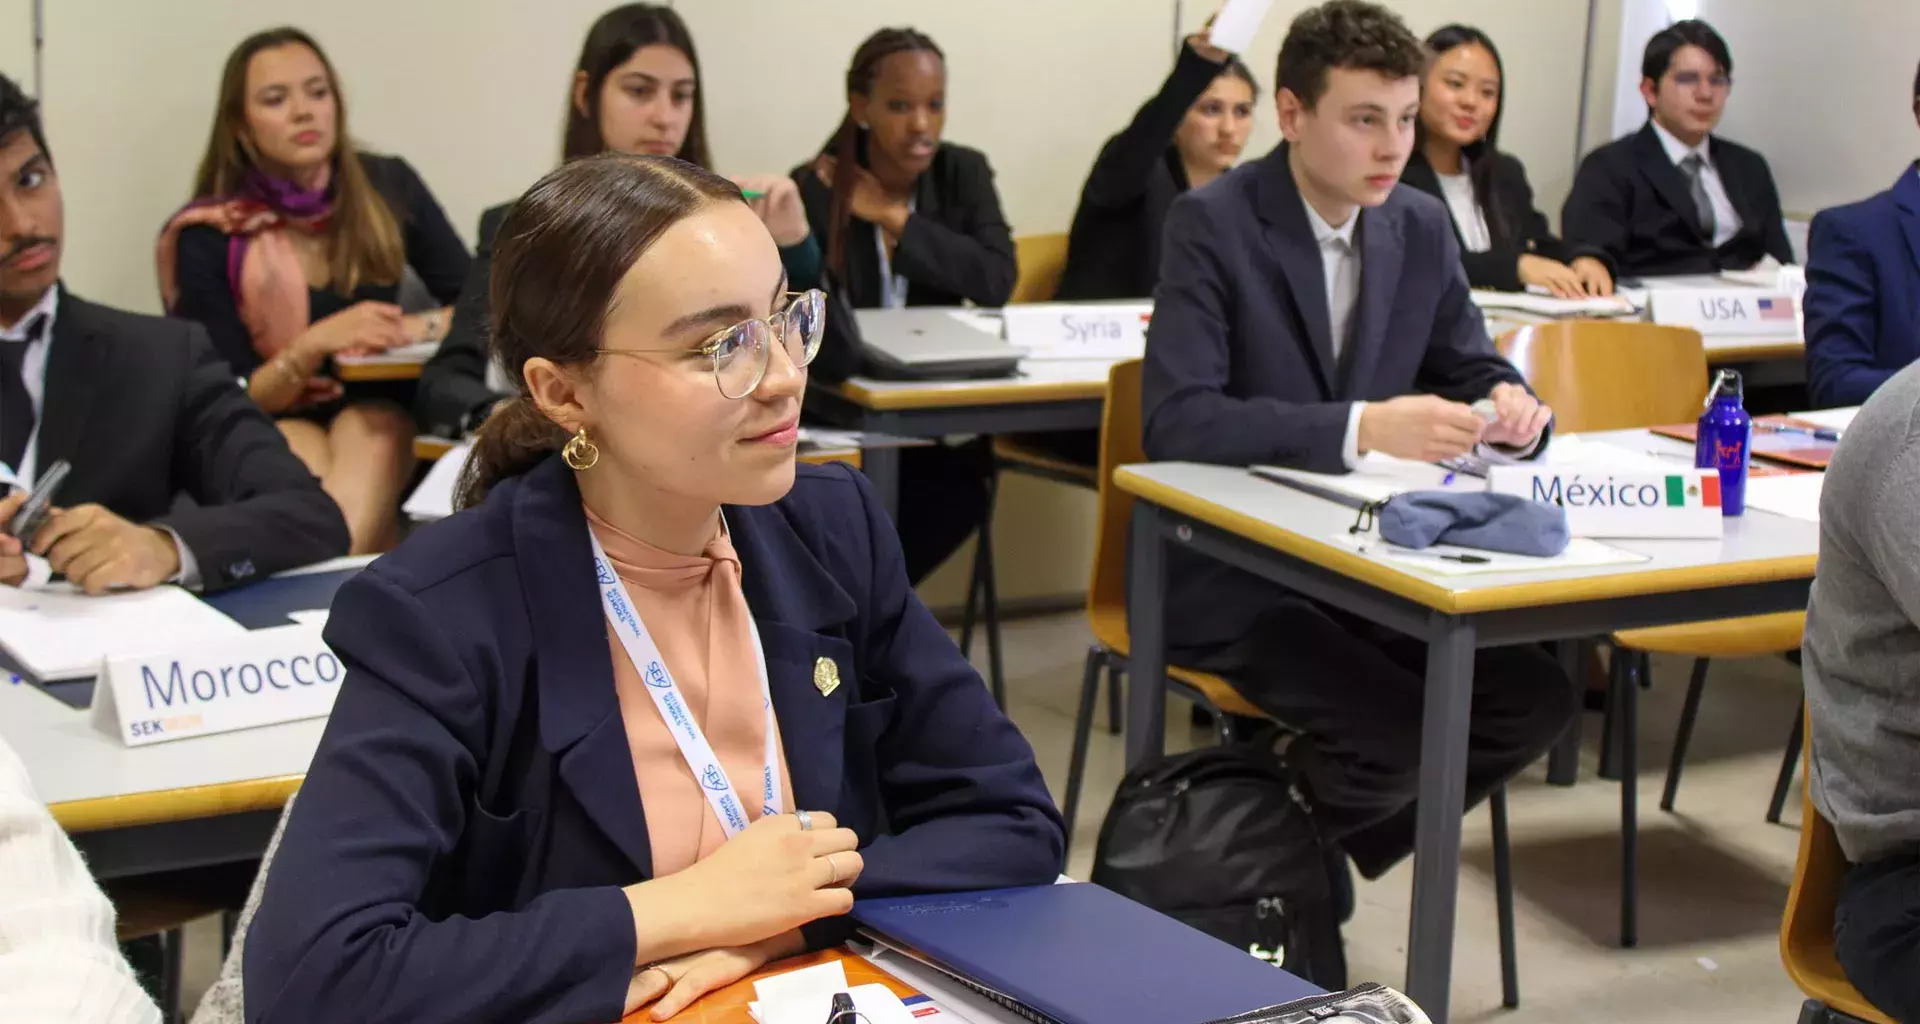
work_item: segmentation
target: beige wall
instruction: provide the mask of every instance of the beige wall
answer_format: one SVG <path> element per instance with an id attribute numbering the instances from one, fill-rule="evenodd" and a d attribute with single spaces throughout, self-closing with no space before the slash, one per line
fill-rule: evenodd
<path id="1" fill-rule="evenodd" d="M 34 88 L 31 79 L 32 41 L 32 0 L 0 0 L 0 72 L 12 77 L 29 93 Z"/>
<path id="2" fill-rule="evenodd" d="M 1786 211 L 1810 213 L 1890 188 L 1904 166 L 1920 155 L 1920 133 L 1913 114 L 1913 80 L 1920 57 L 1920 2 L 1879 0 L 1701 0 L 1699 13 L 1726 37 L 1735 62 L 1735 85 L 1721 130 L 1729 138 L 1760 150 L 1770 163 Z"/>
<path id="3" fill-rule="evenodd" d="M 248 32 L 280 22 L 297 23 L 317 36 L 339 66 L 355 132 L 373 148 L 402 154 L 420 170 L 463 235 L 470 237 L 479 211 L 518 193 L 555 161 L 568 76 L 582 36 L 607 0 L 331 0 L 322 4 L 277 0 L 53 0 L 47 4 L 46 116 L 68 199 L 67 280 L 89 296 L 134 309 L 157 309 L 150 242 L 159 225 L 183 201 L 209 125 L 220 66 L 229 49 Z M 839 121 L 845 64 L 860 39 L 880 24 L 913 24 L 939 41 L 949 55 L 949 138 L 986 150 L 996 167 L 1004 205 L 1017 233 L 1064 231 L 1091 157 L 1163 78 L 1174 48 L 1174 0 L 847 0 L 808 5 L 787 0 L 678 0 L 702 50 L 710 138 L 722 172 L 783 171 L 815 151 Z M 1450 19 L 1475 23 L 1493 35 L 1505 53 L 1510 85 L 1504 144 L 1526 160 L 1543 208 L 1554 212 L 1570 178 L 1585 4 L 1572 0 L 1403 0 L 1394 4 L 1422 34 Z M 1093 521 L 1091 496 L 1025 480 L 1007 485 L 1000 515 L 1002 594 L 1011 599 L 1072 593 L 1086 585 Z M 24 78 L 29 71 L 28 0 L 0 0 L 0 71 Z M 1268 91 L 1285 24 L 1306 4 L 1281 0 L 1246 58 Z M 925 588 L 930 604 L 958 604 L 964 574 L 956 564 Z M 1270 96 L 1262 96 L 1250 156 L 1266 152 L 1277 140 Z M 1188 29 L 1197 27 L 1213 4 L 1189 0 L 1177 6 Z"/>

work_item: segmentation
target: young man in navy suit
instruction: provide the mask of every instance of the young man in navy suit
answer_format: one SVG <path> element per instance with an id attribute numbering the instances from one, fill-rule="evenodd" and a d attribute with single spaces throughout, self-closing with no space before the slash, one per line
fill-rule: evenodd
<path id="1" fill-rule="evenodd" d="M 1675 23 L 1651 37 L 1643 53 L 1641 93 L 1650 115 L 1642 130 L 1596 149 L 1583 160 L 1562 210 L 1562 234 L 1568 243 L 1602 248 L 1616 261 L 1620 277 L 1709 274 L 1728 269 L 1747 269 L 1768 256 L 1782 264 L 1794 262 L 1773 178 L 1764 156 L 1712 134 L 1723 114 L 1732 86 L 1732 58 L 1724 39 L 1704 21 L 1692 19 Z"/>
<path id="2" fill-rule="evenodd" d="M 1812 220 L 1804 302 L 1808 383 L 1813 404 L 1820 408 L 1861 405 L 1889 378 L 1920 357 L 1920 161 L 1906 166 L 1892 188 L 1863 201 L 1823 211 Z M 1913 103 L 1916 121 L 1920 123 L 1920 72 L 1916 72 Z"/>
<path id="3" fill-rule="evenodd" d="M 1275 464 L 1334 474 L 1353 468 L 1366 451 L 1429 461 L 1464 455 L 1484 443 L 1526 457 L 1542 446 L 1552 416 L 1494 348 L 1468 291 L 1449 214 L 1439 199 L 1395 185 L 1412 149 L 1425 51 L 1397 16 L 1373 4 L 1336 0 L 1297 17 L 1280 52 L 1276 101 L 1284 145 L 1175 202 L 1166 220 L 1162 271 L 1148 337 L 1143 386 L 1144 443 L 1150 458 L 1236 465 Z M 1206 558 L 1170 551 L 1167 635 L 1173 662 L 1222 674 L 1258 706 L 1305 736 L 1291 751 L 1323 831 L 1343 847 L 1366 877 L 1376 877 L 1412 849 L 1423 695 L 1424 644 Z M 1543 753 L 1565 730 L 1579 705 L 1572 684 L 1542 648 L 1485 649 L 1476 656 L 1468 792 L 1476 800 Z M 1487 424 L 1468 405 L 1492 400 L 1499 418 Z"/>

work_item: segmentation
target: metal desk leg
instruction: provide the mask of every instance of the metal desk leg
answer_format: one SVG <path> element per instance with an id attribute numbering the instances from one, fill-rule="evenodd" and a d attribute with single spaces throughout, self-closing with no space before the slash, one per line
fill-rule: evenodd
<path id="1" fill-rule="evenodd" d="M 1125 748 L 1128 771 L 1163 753 L 1166 682 L 1164 612 L 1166 542 L 1162 535 L 1160 510 L 1144 501 L 1134 503 L 1128 553 L 1128 618 L 1131 648 L 1129 661 Z"/>
<path id="2" fill-rule="evenodd" d="M 1550 785 L 1572 787 L 1577 780 L 1585 714 L 1577 712 L 1561 738 L 1550 751 L 1547 778 Z M 1556 643 L 1556 651 L 1560 665 L 1583 697 L 1589 682 L 1586 678 L 1586 669 L 1589 663 L 1587 642 L 1568 638 Z"/>
<path id="3" fill-rule="evenodd" d="M 1464 804 L 1476 630 L 1470 620 L 1437 615 L 1439 627 L 1430 638 L 1423 715 L 1415 865 L 1406 992 L 1438 1024 L 1447 1022 L 1461 833 Z"/>
<path id="4" fill-rule="evenodd" d="M 883 508 L 897 525 L 899 512 L 899 472 L 900 448 L 890 446 L 862 450 L 862 471 L 868 477 Z"/>

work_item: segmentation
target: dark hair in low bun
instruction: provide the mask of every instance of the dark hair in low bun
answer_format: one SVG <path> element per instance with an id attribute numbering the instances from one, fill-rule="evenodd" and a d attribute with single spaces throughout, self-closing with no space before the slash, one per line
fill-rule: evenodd
<path id="1" fill-rule="evenodd" d="M 516 394 L 482 424 L 457 489 L 456 508 L 478 504 L 497 483 L 527 471 L 564 446 L 567 434 L 536 408 L 521 372 L 528 359 L 541 357 L 563 366 L 582 366 L 597 359 L 607 314 L 627 271 L 667 229 L 714 201 L 744 201 L 737 185 L 696 165 L 672 158 L 607 153 L 567 163 L 545 176 L 514 204 L 497 233 L 490 280 L 492 318 L 489 334 L 494 357 L 515 385 Z"/>

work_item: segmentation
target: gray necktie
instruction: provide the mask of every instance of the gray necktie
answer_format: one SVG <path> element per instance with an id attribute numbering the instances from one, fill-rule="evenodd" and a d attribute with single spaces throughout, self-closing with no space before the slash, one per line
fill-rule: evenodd
<path id="1" fill-rule="evenodd" d="M 1705 236 L 1710 240 L 1715 236 L 1717 227 L 1713 206 L 1704 185 L 1703 176 L 1706 161 L 1697 153 L 1691 153 L 1681 161 L 1681 168 L 1688 178 L 1691 196 Z"/>

